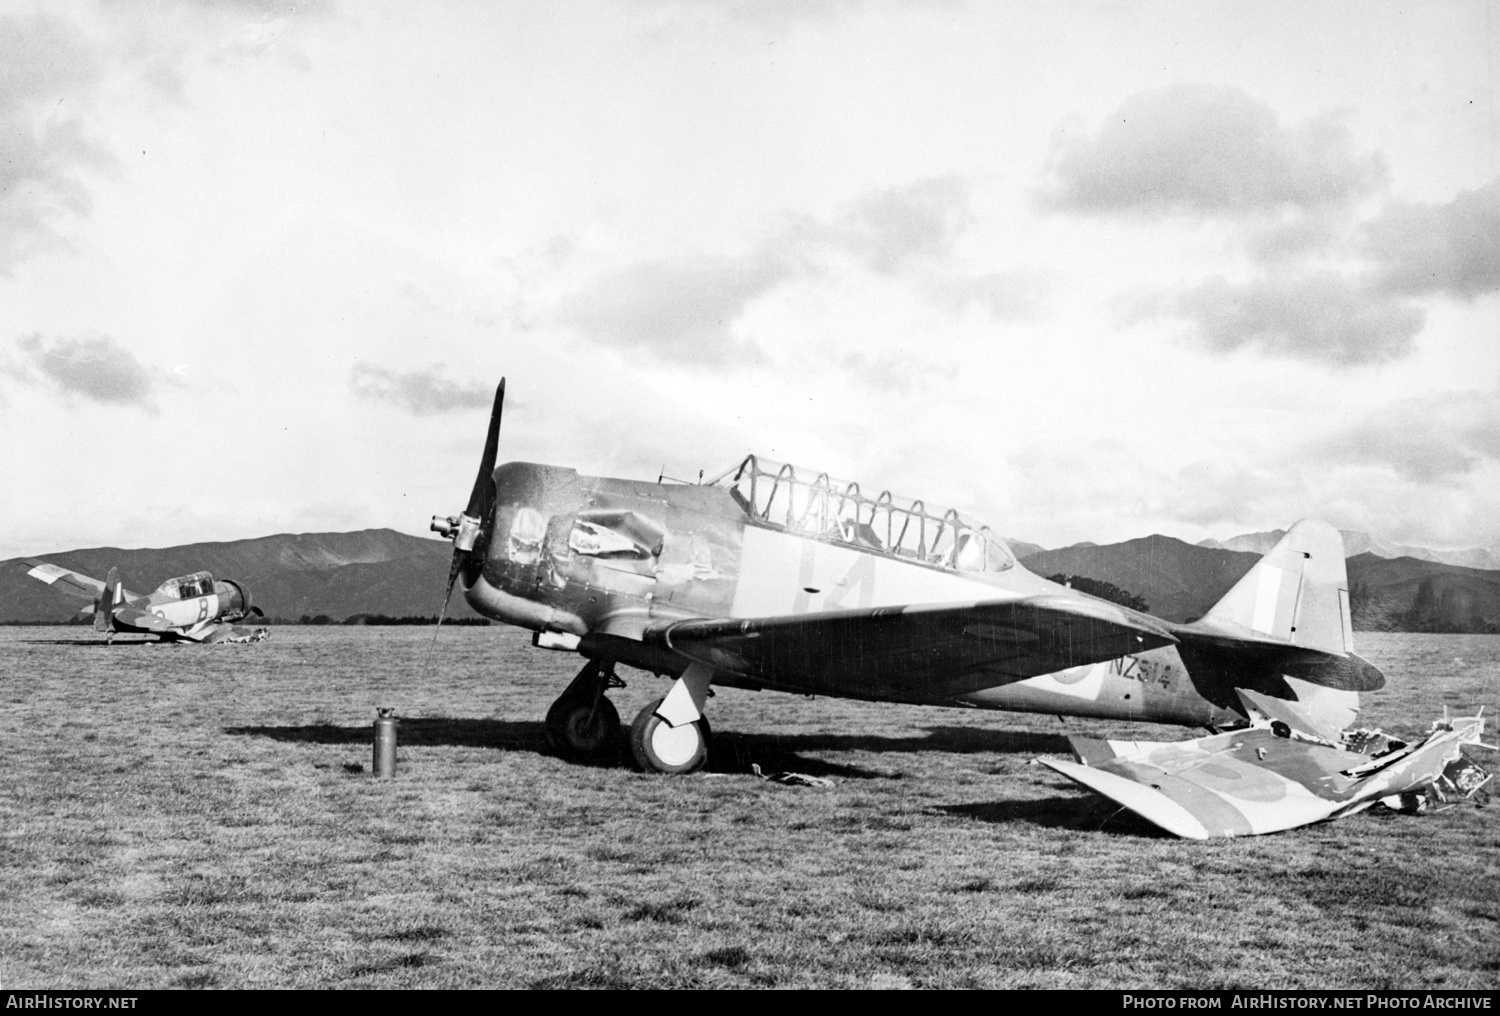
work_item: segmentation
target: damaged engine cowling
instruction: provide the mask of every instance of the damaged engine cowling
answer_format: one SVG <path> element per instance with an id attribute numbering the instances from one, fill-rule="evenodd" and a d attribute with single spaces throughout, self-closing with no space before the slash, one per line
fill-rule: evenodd
<path id="1" fill-rule="evenodd" d="M 218 596 L 221 607 L 220 619 L 227 622 L 234 622 L 252 613 L 251 595 L 248 589 L 240 583 L 230 580 L 215 580 L 214 591 Z"/>

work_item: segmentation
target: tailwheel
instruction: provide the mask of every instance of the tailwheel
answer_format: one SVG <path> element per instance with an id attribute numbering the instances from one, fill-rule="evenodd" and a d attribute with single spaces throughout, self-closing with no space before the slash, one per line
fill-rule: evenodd
<path id="1" fill-rule="evenodd" d="M 655 713 L 663 700 L 659 699 L 647 706 L 638 714 L 630 729 L 630 743 L 631 751 L 638 768 L 645 772 L 656 772 L 666 774 L 687 774 L 702 768 L 706 763 L 711 732 L 706 717 L 674 728 Z"/>
<path id="2" fill-rule="evenodd" d="M 555 702 L 547 714 L 545 723 L 548 742 L 559 755 L 572 760 L 597 760 L 611 756 L 617 748 L 621 725 L 617 709 L 611 701 L 602 694 L 592 695 L 566 695 Z"/>

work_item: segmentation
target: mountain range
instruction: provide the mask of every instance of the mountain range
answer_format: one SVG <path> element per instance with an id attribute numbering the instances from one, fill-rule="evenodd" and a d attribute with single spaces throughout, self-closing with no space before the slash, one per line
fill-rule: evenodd
<path id="1" fill-rule="evenodd" d="M 324 615 L 336 621 L 355 615 L 433 616 L 440 608 L 451 556 L 449 542 L 381 529 L 357 532 L 287 535 L 158 549 L 95 548 L 45 555 L 43 559 L 100 579 L 117 565 L 128 588 L 145 593 L 165 579 L 202 570 L 246 584 L 254 602 L 273 618 L 296 620 Z M 1019 540 L 1010 544 L 1027 568 L 1040 575 L 1077 575 L 1109 583 L 1145 599 L 1152 613 L 1174 622 L 1200 617 L 1281 536 L 1280 532 L 1243 535 L 1218 546 L 1196 545 L 1160 534 L 1105 546 L 1085 543 L 1048 551 Z M 1347 559 L 1356 629 L 1370 630 L 1500 631 L 1500 570 L 1468 567 L 1413 555 L 1387 557 L 1365 548 Z M 0 623 L 59 622 L 74 616 L 82 603 L 28 577 L 23 559 L 0 562 Z M 476 615 L 459 596 L 449 605 L 449 617 L 471 618 Z M 1363 545 L 1346 533 L 1351 549 Z"/>
<path id="2" fill-rule="evenodd" d="M 1484 548 L 1472 548 L 1461 550 L 1435 550 L 1383 541 L 1362 532 L 1341 530 L 1347 558 L 1369 553 L 1379 558 L 1394 559 L 1404 557 L 1483 570 L 1500 570 L 1500 554 Z M 1240 535 L 1222 543 L 1211 539 L 1200 541 L 1197 545 L 1201 547 L 1252 552 L 1262 555 L 1285 535 L 1285 530 L 1278 529 L 1265 532 Z"/>
<path id="3" fill-rule="evenodd" d="M 239 581 L 249 588 L 253 603 L 271 617 L 291 619 L 322 614 L 339 620 L 358 613 L 379 613 L 393 616 L 436 615 L 441 607 L 452 551 L 449 542 L 381 529 L 347 533 L 280 535 L 232 542 L 191 544 L 171 548 L 128 550 L 105 547 L 42 555 L 43 559 L 102 580 L 111 566 L 118 566 L 126 587 L 145 594 L 165 579 L 202 570 L 211 571 L 215 577 Z M 87 604 L 28 577 L 22 558 L 0 563 L 0 622 L 63 621 Z M 468 619 L 476 616 L 459 595 L 449 605 L 449 616 Z"/>
<path id="4" fill-rule="evenodd" d="M 1108 545 L 1083 544 L 1037 553 L 1021 559 L 1026 568 L 1040 575 L 1078 575 L 1109 583 L 1146 599 L 1151 613 L 1171 621 L 1193 620 L 1207 611 L 1262 556 L 1257 552 L 1210 548 L 1159 535 Z M 1470 568 L 1407 557 L 1389 559 L 1367 552 L 1346 558 L 1355 630 L 1397 631 L 1500 632 L 1500 571 Z"/>

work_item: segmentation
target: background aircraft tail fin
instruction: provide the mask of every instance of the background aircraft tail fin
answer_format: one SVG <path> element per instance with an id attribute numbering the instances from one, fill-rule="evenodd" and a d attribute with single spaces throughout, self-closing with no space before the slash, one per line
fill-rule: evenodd
<path id="1" fill-rule="evenodd" d="M 108 574 L 94 614 L 94 629 L 101 631 L 110 630 L 114 608 L 123 600 L 122 585 L 117 567 L 112 567 Z"/>
<path id="2" fill-rule="evenodd" d="M 1331 524 L 1305 519 L 1294 524 L 1284 537 L 1206 613 L 1199 624 L 1224 630 L 1247 630 L 1271 640 L 1341 656 L 1352 652 L 1353 642 L 1347 577 L 1342 536 Z"/>

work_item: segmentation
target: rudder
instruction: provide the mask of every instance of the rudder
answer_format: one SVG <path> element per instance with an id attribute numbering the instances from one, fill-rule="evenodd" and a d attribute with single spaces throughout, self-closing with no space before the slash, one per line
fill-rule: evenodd
<path id="1" fill-rule="evenodd" d="M 93 627 L 99 631 L 113 630 L 112 624 L 114 608 L 123 601 L 122 586 L 117 567 L 112 567 L 109 572 L 95 610 Z"/>

